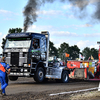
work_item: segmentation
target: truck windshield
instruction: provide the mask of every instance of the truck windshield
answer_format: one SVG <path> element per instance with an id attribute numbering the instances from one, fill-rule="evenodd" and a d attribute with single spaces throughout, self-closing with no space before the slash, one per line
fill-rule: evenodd
<path id="1" fill-rule="evenodd" d="M 15 38 L 11 39 L 7 39 L 5 46 L 5 48 L 29 48 L 31 43 L 31 39 L 29 38 Z"/>

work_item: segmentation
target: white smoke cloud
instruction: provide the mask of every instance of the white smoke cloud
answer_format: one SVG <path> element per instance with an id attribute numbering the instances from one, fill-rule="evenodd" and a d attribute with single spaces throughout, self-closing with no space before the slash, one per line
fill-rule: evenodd
<path id="1" fill-rule="evenodd" d="M 3 15 L 8 15 L 6 16 L 13 15 L 20 15 L 18 13 L 9 11 L 8 10 L 0 9 L 0 14 Z"/>
<path id="2" fill-rule="evenodd" d="M 2 32 L 0 32 L 0 37 L 2 34 Z"/>
<path id="3" fill-rule="evenodd" d="M 65 5 L 61 7 L 62 9 L 67 10 L 71 9 L 73 6 L 72 4 L 68 4 L 70 5 Z"/>
<path id="4" fill-rule="evenodd" d="M 12 14 L 12 12 L 10 11 L 5 10 L 1 9 L 0 12 L 0 14 Z"/>
<path id="5" fill-rule="evenodd" d="M 87 33 L 82 36 L 87 37 L 100 37 L 100 33 L 99 33 L 87 34 Z"/>
<path id="6" fill-rule="evenodd" d="M 45 10 L 41 10 L 37 12 L 37 14 L 50 15 L 60 15 L 58 14 L 62 15 L 64 13 L 62 11 L 58 10 L 51 10 L 47 11 Z"/>

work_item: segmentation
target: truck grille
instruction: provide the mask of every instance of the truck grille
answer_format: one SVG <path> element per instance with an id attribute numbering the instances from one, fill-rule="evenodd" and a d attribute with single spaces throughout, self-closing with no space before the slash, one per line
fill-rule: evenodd
<path id="1" fill-rule="evenodd" d="M 14 65 L 19 65 L 19 52 L 12 52 L 11 55 L 11 64 Z"/>

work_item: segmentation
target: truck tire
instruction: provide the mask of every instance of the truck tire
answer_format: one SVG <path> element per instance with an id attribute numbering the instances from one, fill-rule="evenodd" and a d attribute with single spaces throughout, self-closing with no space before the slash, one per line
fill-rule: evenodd
<path id="1" fill-rule="evenodd" d="M 63 83 L 67 83 L 69 80 L 69 75 L 67 71 L 63 71 L 62 73 L 61 80 Z"/>
<path id="2" fill-rule="evenodd" d="M 41 67 L 39 67 L 36 72 L 34 76 L 34 80 L 38 83 L 42 83 L 44 80 L 45 72 L 44 74 L 44 69 Z"/>
<path id="3" fill-rule="evenodd" d="M 9 76 L 9 78 L 11 81 L 15 81 L 19 78 L 16 76 Z"/>

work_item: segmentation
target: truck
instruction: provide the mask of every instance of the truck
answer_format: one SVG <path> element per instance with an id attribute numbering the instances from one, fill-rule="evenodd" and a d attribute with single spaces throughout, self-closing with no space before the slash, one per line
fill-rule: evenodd
<path id="1" fill-rule="evenodd" d="M 66 65 L 60 65 L 62 64 L 58 61 L 52 61 L 48 62 L 49 52 L 49 39 L 50 35 L 48 31 L 43 31 L 40 33 L 24 32 L 20 33 L 16 33 L 8 34 L 6 37 L 6 42 L 3 51 L 3 56 L 6 57 L 6 62 L 10 65 L 11 71 L 9 75 L 9 79 L 13 81 L 17 80 L 19 76 L 20 77 L 33 77 L 35 81 L 39 83 L 47 81 L 49 79 L 54 79 L 61 82 L 66 83 L 69 81 L 69 75 L 72 70 L 68 69 Z"/>

